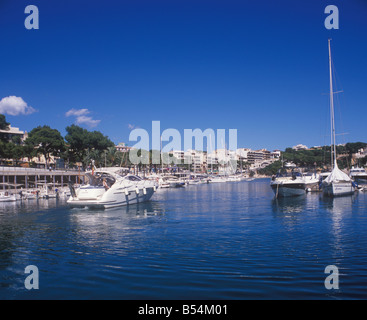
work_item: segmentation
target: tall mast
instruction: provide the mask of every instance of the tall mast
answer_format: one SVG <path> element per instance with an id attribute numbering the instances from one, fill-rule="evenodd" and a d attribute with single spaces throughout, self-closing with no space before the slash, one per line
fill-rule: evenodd
<path id="1" fill-rule="evenodd" d="M 330 43 L 332 39 L 328 39 L 329 59 L 329 63 L 330 83 L 330 111 L 331 131 L 331 163 L 333 167 L 337 166 L 336 155 L 336 149 L 335 130 L 334 107 L 333 95 L 333 91 L 332 70 L 331 49 Z"/>
<path id="2" fill-rule="evenodd" d="M 161 172 L 163 176 L 163 156 L 162 141 L 162 135 L 160 138 L 160 145 L 161 153 L 160 151 L 161 157 Z"/>

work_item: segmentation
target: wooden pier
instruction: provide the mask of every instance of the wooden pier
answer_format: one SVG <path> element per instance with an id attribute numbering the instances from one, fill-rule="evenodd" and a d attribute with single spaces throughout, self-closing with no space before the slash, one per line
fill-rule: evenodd
<path id="1" fill-rule="evenodd" d="M 52 170 L 31 168 L 13 167 L 0 167 L 0 184 L 5 191 L 6 187 L 12 185 L 27 189 L 30 188 L 35 188 L 39 185 L 43 184 L 47 184 L 54 187 L 53 188 L 66 186 L 70 180 L 73 183 L 80 184 L 84 182 L 85 174 L 83 171 L 73 170 Z"/>

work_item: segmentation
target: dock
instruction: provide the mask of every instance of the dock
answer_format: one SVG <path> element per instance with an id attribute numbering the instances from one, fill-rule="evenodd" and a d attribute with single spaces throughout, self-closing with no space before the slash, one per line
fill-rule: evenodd
<path id="1" fill-rule="evenodd" d="M 47 184 L 54 187 L 61 187 L 66 186 L 70 180 L 73 183 L 79 184 L 84 183 L 85 177 L 85 171 L 63 169 L 51 170 L 35 168 L 11 167 L 0 167 L 0 189 L 2 185 L 2 187 L 5 191 L 7 185 L 16 185 L 26 189 L 31 188 L 35 188 L 41 184 Z"/>

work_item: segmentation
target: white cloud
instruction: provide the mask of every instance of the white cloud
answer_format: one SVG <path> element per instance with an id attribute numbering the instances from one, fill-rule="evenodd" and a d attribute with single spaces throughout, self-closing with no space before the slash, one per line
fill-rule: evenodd
<path id="1" fill-rule="evenodd" d="M 70 110 L 65 114 L 67 117 L 72 116 L 82 116 L 90 113 L 91 112 L 87 109 L 74 109 L 74 108 Z"/>
<path id="2" fill-rule="evenodd" d="M 30 106 L 20 97 L 13 96 L 9 96 L 0 100 L 0 113 L 15 116 L 22 114 L 23 115 L 27 115 L 36 112 L 36 110 Z"/>
<path id="3" fill-rule="evenodd" d="M 100 122 L 102 120 L 94 120 L 92 117 L 88 116 L 87 115 L 91 112 L 87 109 L 74 109 L 74 108 L 65 113 L 65 117 L 74 116 L 76 117 L 76 123 L 79 124 L 84 124 L 88 126 L 93 127 L 97 126 Z"/>
<path id="4" fill-rule="evenodd" d="M 85 124 L 91 127 L 93 127 L 97 126 L 100 122 L 102 120 L 95 120 L 91 118 L 93 117 L 83 116 L 78 116 L 76 120 L 76 123 L 79 124 Z"/>

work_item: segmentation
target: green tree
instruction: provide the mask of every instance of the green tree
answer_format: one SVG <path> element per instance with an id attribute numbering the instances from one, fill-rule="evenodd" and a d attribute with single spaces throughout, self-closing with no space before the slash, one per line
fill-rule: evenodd
<path id="1" fill-rule="evenodd" d="M 88 140 L 89 148 L 93 148 L 97 150 L 102 151 L 107 150 L 108 147 L 114 147 L 115 145 L 108 137 L 103 135 L 101 132 L 97 131 L 92 131 L 94 132 L 90 132 L 89 135 Z"/>
<path id="2" fill-rule="evenodd" d="M 90 165 L 93 159 L 96 167 L 102 166 L 104 165 L 104 161 L 103 152 L 99 150 L 93 149 L 89 149 L 85 151 L 87 152 L 82 160 L 82 162 L 87 166 L 89 163 Z"/>
<path id="3" fill-rule="evenodd" d="M 8 158 L 11 158 L 15 160 L 15 165 L 17 166 L 19 162 L 20 159 L 24 157 L 25 152 L 24 151 L 24 147 L 21 145 L 16 144 L 12 143 L 9 143 L 8 149 L 9 155 L 8 153 Z"/>
<path id="4" fill-rule="evenodd" d="M 73 124 L 73 125 L 66 127 L 67 135 L 64 137 L 68 144 L 68 156 L 70 161 L 73 162 L 82 161 L 86 166 L 92 160 L 96 160 L 96 165 L 104 163 L 103 157 L 105 156 L 102 153 L 110 147 L 114 147 L 114 143 L 106 136 L 104 136 L 101 132 L 97 131 L 91 132 L 85 129 Z"/>
<path id="5" fill-rule="evenodd" d="M 276 161 L 266 167 L 262 169 L 259 169 L 258 172 L 259 174 L 268 175 L 268 176 L 276 174 L 278 170 L 282 167 L 282 163 L 279 159 L 278 161 Z"/>
<path id="6" fill-rule="evenodd" d="M 89 134 L 88 130 L 82 128 L 78 126 L 73 124 L 73 125 L 66 127 L 67 135 L 64 137 L 68 144 L 68 157 L 71 162 L 76 162 L 83 161 L 86 156 L 87 150 L 89 149 L 88 134 Z"/>
<path id="7" fill-rule="evenodd" d="M 7 130 L 9 127 L 10 123 L 7 122 L 6 119 L 5 115 L 1 114 L 0 115 L 0 129 L 3 130 Z"/>
<path id="8" fill-rule="evenodd" d="M 33 147 L 36 150 L 37 154 L 43 154 L 46 160 L 46 168 L 51 156 L 59 156 L 65 149 L 65 143 L 63 138 L 58 130 L 53 129 L 46 125 L 43 126 L 39 126 L 35 128 L 30 132 L 28 137 L 25 142 L 29 146 Z"/>

